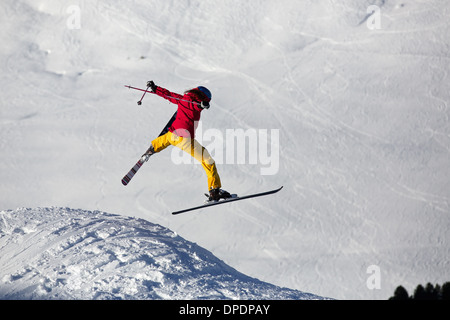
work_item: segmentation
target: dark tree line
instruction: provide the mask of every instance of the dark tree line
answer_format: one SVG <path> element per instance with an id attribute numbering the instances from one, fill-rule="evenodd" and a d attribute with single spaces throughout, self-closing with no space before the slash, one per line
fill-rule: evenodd
<path id="1" fill-rule="evenodd" d="M 450 282 L 446 282 L 441 286 L 437 284 L 434 286 L 430 283 L 426 283 L 425 287 L 420 284 L 415 289 L 413 294 L 410 296 L 405 288 L 401 286 L 397 287 L 394 292 L 394 296 L 388 299 L 391 300 L 450 300 Z"/>

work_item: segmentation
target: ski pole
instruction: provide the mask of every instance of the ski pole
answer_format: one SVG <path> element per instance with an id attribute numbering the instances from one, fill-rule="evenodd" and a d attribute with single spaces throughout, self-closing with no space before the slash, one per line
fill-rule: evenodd
<path id="1" fill-rule="evenodd" d="M 129 85 L 123 85 L 126 87 L 130 89 L 138 90 L 140 91 L 144 91 L 144 95 L 143 95 L 144 97 L 147 92 L 152 94 L 156 94 L 155 92 L 149 91 L 145 89 L 144 89 L 133 87 Z M 165 97 L 176 100 L 181 101 L 192 103 L 199 105 L 201 104 L 187 100 L 182 99 L 169 96 L 165 95 L 162 96 Z M 139 101 L 138 104 L 139 105 L 140 105 Z M 142 100 L 143 96 L 141 99 Z M 146 88 L 148 89 L 148 87 Z"/>
<path id="2" fill-rule="evenodd" d="M 143 104 L 142 103 L 142 101 L 144 97 L 148 91 L 146 91 L 150 88 L 149 87 L 148 85 L 147 88 L 144 92 L 141 98 L 137 103 L 139 105 Z"/>

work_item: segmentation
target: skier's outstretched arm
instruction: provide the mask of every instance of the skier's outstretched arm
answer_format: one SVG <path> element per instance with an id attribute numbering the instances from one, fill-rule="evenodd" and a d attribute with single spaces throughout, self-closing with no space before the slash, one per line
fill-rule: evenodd
<path id="1" fill-rule="evenodd" d="M 147 83 L 147 87 L 148 87 L 156 94 L 166 99 L 175 104 L 178 104 L 179 98 L 180 100 L 183 96 L 179 94 L 175 93 L 172 92 L 162 87 L 158 86 L 152 81 L 148 81 Z"/>

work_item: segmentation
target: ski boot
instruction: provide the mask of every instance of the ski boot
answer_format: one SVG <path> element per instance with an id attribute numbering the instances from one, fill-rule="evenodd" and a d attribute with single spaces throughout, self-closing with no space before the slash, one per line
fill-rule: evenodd
<path id="1" fill-rule="evenodd" d="M 204 195 L 208 197 L 208 198 L 206 201 L 206 203 L 211 202 L 216 202 L 220 200 L 221 199 L 228 199 L 232 197 L 232 195 L 228 192 L 219 188 L 215 188 L 217 189 L 212 189 L 209 191 L 209 195 L 207 194 Z"/>
<path id="2" fill-rule="evenodd" d="M 145 153 L 141 156 L 141 160 L 144 162 L 147 162 L 151 155 L 155 153 L 153 146 L 151 145 Z"/>

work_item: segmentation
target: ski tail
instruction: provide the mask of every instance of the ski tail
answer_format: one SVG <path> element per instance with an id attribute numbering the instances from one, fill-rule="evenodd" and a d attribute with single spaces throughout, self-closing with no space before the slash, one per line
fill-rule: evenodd
<path id="1" fill-rule="evenodd" d="M 122 184 L 125 186 L 128 184 L 137 172 L 145 162 L 146 161 L 141 158 L 130 170 L 123 178 L 122 180 Z"/>

